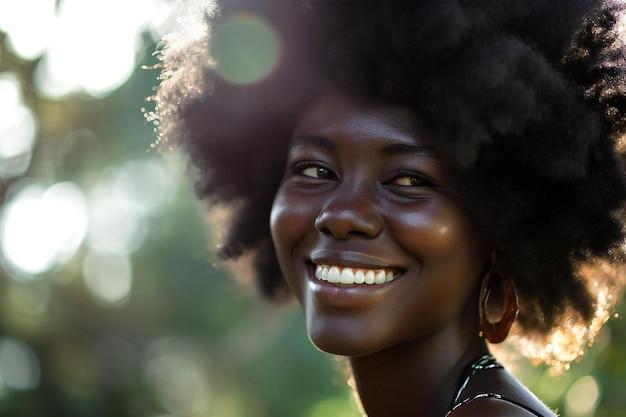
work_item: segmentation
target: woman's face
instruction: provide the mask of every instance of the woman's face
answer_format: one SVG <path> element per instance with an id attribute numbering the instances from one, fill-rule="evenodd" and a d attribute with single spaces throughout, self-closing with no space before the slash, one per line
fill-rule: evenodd
<path id="1" fill-rule="evenodd" d="M 304 308 L 310 340 L 321 350 L 347 356 L 366 355 L 394 345 L 429 337 L 447 326 L 476 327 L 475 289 L 489 259 L 489 250 L 481 233 L 456 196 L 443 161 L 437 158 L 430 146 L 428 133 L 403 109 L 364 101 L 339 93 L 327 93 L 310 103 L 301 114 L 290 145 L 285 173 L 274 202 L 271 217 L 271 230 L 279 262 L 288 284 Z"/>

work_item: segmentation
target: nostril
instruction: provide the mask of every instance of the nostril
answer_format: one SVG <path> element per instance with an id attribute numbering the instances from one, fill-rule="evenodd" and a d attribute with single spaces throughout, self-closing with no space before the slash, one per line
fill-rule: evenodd
<path id="1" fill-rule="evenodd" d="M 317 230 L 321 233 L 325 235 L 332 235 L 332 234 L 331 230 L 325 227 L 322 228 Z"/>
<path id="2" fill-rule="evenodd" d="M 346 239 L 352 236 L 359 236 L 371 238 L 378 236 L 384 227 L 384 220 L 376 213 L 371 212 L 365 213 L 350 211 L 332 212 L 327 210 L 320 213 L 315 222 L 316 229 L 321 233 L 328 236 L 333 236 L 338 239 Z"/>
<path id="3" fill-rule="evenodd" d="M 325 216 L 318 216 L 318 217 L 315 222 L 315 228 L 321 233 L 329 236 L 334 234 L 325 218 Z"/>

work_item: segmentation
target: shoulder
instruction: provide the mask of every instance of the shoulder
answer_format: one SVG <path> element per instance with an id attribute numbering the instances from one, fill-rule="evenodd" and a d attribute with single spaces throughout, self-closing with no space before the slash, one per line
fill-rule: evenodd
<path id="1" fill-rule="evenodd" d="M 462 392 L 463 394 L 455 407 L 448 417 L 470 417 L 474 416 L 487 417 L 557 417 L 554 413 L 513 375 L 503 367 L 487 369 L 481 372 L 477 372 L 471 379 L 466 387 Z"/>
<path id="2" fill-rule="evenodd" d="M 558 417 L 544 407 L 539 411 L 517 402 L 497 394 L 481 394 L 466 400 L 454 408 L 446 417 L 483 417 L 487 416 L 492 417 Z"/>

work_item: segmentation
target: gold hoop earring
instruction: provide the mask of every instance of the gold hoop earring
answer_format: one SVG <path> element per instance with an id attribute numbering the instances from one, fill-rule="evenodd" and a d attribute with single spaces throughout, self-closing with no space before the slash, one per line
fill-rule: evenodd
<path id="1" fill-rule="evenodd" d="M 517 293 L 513 279 L 509 276 L 504 276 L 498 272 L 490 271 L 483 279 L 480 292 L 479 309 L 480 324 L 479 337 L 485 337 L 490 343 L 500 343 L 507 337 L 511 327 L 516 320 L 519 310 Z"/>

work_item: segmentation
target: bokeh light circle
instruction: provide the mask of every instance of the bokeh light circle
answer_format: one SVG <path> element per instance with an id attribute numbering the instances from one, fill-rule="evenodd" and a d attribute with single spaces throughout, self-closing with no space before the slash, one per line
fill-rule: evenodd
<path id="1" fill-rule="evenodd" d="M 211 403 L 211 392 L 210 381 L 206 378 L 204 358 L 202 354 L 195 345 L 184 339 L 173 337 L 162 337 L 152 342 L 148 348 L 145 366 L 145 376 L 148 383 L 155 392 L 163 407 L 175 415 L 199 416 L 208 415 Z"/>
<path id="2" fill-rule="evenodd" d="M 0 178 L 11 178 L 21 175 L 26 171 L 30 164 L 33 147 L 35 146 L 38 124 L 36 117 L 31 109 L 24 103 L 19 79 L 17 75 L 11 72 L 0 73 L 0 113 L 3 117 L 0 117 Z"/>
<path id="3" fill-rule="evenodd" d="M 275 29 L 267 22 L 259 17 L 249 14 L 240 14 L 223 21 L 215 30 L 212 40 L 212 54 L 216 62 L 215 70 L 219 76 L 230 82 L 237 84 L 248 84 L 256 82 L 268 76 L 276 66 L 280 58 L 281 46 L 280 39 Z"/>
<path id="4" fill-rule="evenodd" d="M 98 300 L 108 304 L 119 304 L 126 300 L 130 294 L 132 286 L 132 270 L 130 259 L 125 254 L 105 254 L 92 250 L 85 255 L 83 262 L 83 278 L 91 294 Z"/>
<path id="5" fill-rule="evenodd" d="M 22 390 L 34 389 L 39 384 L 41 375 L 41 369 L 39 361 L 35 353 L 32 348 L 20 340 L 13 338 L 4 338 L 0 340 L 0 380 L 2 384 L 11 388 Z"/>
<path id="6" fill-rule="evenodd" d="M 600 388 L 597 382 L 593 376 L 588 375 L 579 379 L 571 386 L 566 395 L 565 400 L 567 414 L 572 417 L 585 417 L 593 415 L 593 413 L 597 406 L 600 398 Z"/>
<path id="7" fill-rule="evenodd" d="M 43 54 L 54 37 L 55 10 L 56 0 L 1 0 L 0 5 L 0 29 L 7 33 L 10 48 L 21 58 L 27 60 L 34 60 Z"/>
<path id="8" fill-rule="evenodd" d="M 75 184 L 68 182 L 53 184 L 48 190 L 34 184 L 27 186 L 6 204 L 0 219 L 0 246 L 4 259 L 12 269 L 27 276 L 44 273 L 68 261 L 74 254 L 83 241 L 87 228 L 87 205 L 83 193 Z"/>

